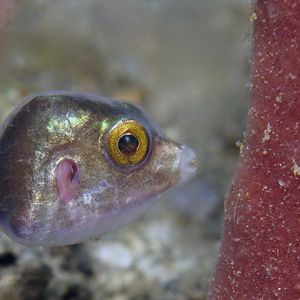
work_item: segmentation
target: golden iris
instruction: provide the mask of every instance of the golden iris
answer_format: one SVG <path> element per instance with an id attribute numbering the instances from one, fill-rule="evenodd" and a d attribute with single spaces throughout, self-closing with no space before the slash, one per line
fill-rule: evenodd
<path id="1" fill-rule="evenodd" d="M 108 146 L 110 155 L 115 162 L 121 165 L 129 165 L 138 164 L 144 160 L 148 152 L 149 148 L 149 137 L 147 132 L 141 124 L 134 120 L 127 120 L 118 124 L 109 132 L 108 137 Z"/>

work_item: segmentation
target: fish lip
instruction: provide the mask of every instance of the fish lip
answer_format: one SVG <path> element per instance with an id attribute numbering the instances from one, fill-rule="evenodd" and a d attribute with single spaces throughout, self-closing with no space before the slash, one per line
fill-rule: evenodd
<path id="1" fill-rule="evenodd" d="M 179 159 L 179 176 L 178 185 L 181 185 L 185 183 L 191 179 L 197 174 L 198 164 L 198 160 L 195 151 L 188 146 L 186 145 L 182 145 L 180 154 Z"/>

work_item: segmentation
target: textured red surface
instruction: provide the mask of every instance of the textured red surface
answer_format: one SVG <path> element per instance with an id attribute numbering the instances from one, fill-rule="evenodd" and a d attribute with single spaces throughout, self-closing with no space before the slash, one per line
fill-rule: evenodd
<path id="1" fill-rule="evenodd" d="M 300 299 L 300 123 L 300 0 L 254 1 L 254 11 L 252 17 L 254 25 L 252 74 L 252 100 L 250 109 L 245 149 L 242 155 L 240 166 L 225 203 L 225 225 L 223 242 L 214 280 L 211 286 L 208 299 Z"/>

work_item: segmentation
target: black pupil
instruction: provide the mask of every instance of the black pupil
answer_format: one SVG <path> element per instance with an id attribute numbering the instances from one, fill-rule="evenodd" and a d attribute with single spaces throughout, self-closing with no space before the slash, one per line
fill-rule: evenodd
<path id="1" fill-rule="evenodd" d="M 120 151 L 125 155 L 131 155 L 135 153 L 139 146 L 139 141 L 134 135 L 130 134 L 126 134 L 119 139 L 118 146 Z"/>

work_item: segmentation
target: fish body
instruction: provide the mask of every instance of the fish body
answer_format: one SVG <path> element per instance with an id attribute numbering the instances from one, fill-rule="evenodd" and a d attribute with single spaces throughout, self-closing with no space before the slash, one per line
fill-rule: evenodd
<path id="1" fill-rule="evenodd" d="M 164 191 L 188 180 L 196 173 L 195 156 L 194 152 L 186 146 L 170 141 L 142 109 L 134 105 L 90 94 L 83 94 L 67 92 L 48 92 L 31 97 L 12 112 L 5 122 L 0 133 L 0 228 L 12 239 L 23 244 L 33 246 L 55 246 L 72 244 L 96 237 L 117 229 L 134 220 L 156 202 L 155 197 Z"/>

